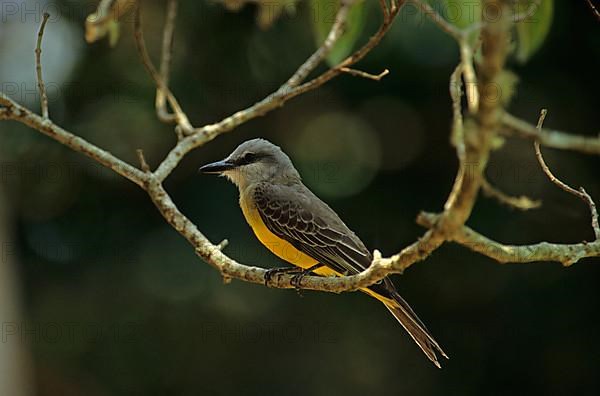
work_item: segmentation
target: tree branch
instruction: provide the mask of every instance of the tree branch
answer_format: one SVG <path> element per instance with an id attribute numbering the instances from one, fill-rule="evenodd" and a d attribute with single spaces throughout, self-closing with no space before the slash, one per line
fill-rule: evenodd
<path id="1" fill-rule="evenodd" d="M 47 94 L 44 82 L 42 77 L 41 56 L 41 45 L 43 37 L 45 27 L 49 18 L 49 13 L 45 12 L 38 32 L 35 53 L 36 70 L 37 80 L 37 84 L 40 96 L 41 108 L 43 118 L 48 119 L 49 117 L 48 105 L 48 101 Z"/>
<path id="2" fill-rule="evenodd" d="M 378 44 L 390 28 L 393 21 L 397 16 L 400 8 L 404 1 L 400 0 L 395 7 L 393 2 L 389 14 L 385 14 L 381 25 L 377 32 L 358 50 L 342 61 L 337 66 L 330 69 L 319 76 L 305 83 L 294 86 L 289 86 L 290 80 L 294 83 L 298 80 L 295 76 L 302 75 L 309 69 L 316 67 L 313 63 L 316 58 L 314 54 L 298 68 L 292 77 L 276 91 L 248 108 L 239 111 L 218 122 L 195 129 L 193 133 L 186 136 L 170 151 L 165 159 L 159 166 L 156 172 L 157 179 L 163 182 L 175 168 L 184 156 L 192 150 L 205 144 L 221 134 L 225 133 L 250 120 L 263 115 L 283 105 L 289 100 L 299 95 L 319 87 L 343 72 L 342 68 L 348 68 L 362 59 Z M 340 38 L 337 33 L 332 36 L 332 32 L 342 33 L 334 25 L 328 36 L 327 45 Z M 316 53 L 326 56 L 321 49 L 317 49 Z M 339 21 L 338 16 L 335 21 Z"/>
<path id="3" fill-rule="evenodd" d="M 140 0 L 137 0 L 135 6 L 134 29 L 134 36 L 137 49 L 143 64 L 153 80 L 157 87 L 157 90 L 162 92 L 166 97 L 174 112 L 175 119 L 178 125 L 182 130 L 184 134 L 192 134 L 194 129 L 189 121 L 188 117 L 182 109 L 175 97 L 168 87 L 162 76 L 158 72 L 153 64 L 147 51 L 143 34 Z"/>
<path id="4" fill-rule="evenodd" d="M 178 5 L 177 0 L 168 0 L 167 5 L 167 13 L 163 30 L 163 35 L 161 51 L 161 58 L 159 74 L 165 86 L 169 87 L 169 79 L 173 40 Z M 176 116 L 168 111 L 166 105 L 166 93 L 159 87 L 157 87 L 155 105 L 157 116 L 162 122 L 169 123 L 176 122 Z"/>
<path id="5" fill-rule="evenodd" d="M 596 240 L 600 240 L 600 227 L 598 223 L 598 215 L 595 204 L 593 200 L 583 187 L 581 187 L 577 190 L 569 186 L 556 177 L 551 171 L 544 161 L 540 148 L 539 142 L 535 141 L 534 146 L 536 154 L 536 157 L 542 169 L 552 183 L 553 183 L 566 192 L 575 196 L 583 200 L 589 207 L 591 213 L 592 223 L 592 227 L 595 234 Z M 542 109 L 536 129 L 541 130 L 547 111 L 546 109 Z"/>
<path id="6" fill-rule="evenodd" d="M 526 263 L 544 261 L 550 261 L 559 262 L 566 266 L 574 264 L 583 258 L 600 256 L 600 239 L 590 243 L 586 242 L 575 244 L 560 244 L 544 242 L 530 245 L 505 245 L 490 239 L 480 234 L 467 226 L 464 226 L 459 229 L 451 236 L 450 240 L 460 244 L 474 251 L 491 258 L 501 263 Z M 416 221 L 421 225 L 427 227 L 434 227 L 440 215 L 422 212 Z"/>
<path id="7" fill-rule="evenodd" d="M 583 153 L 600 155 L 600 136 L 596 137 L 590 137 L 575 135 L 564 132 L 544 128 L 540 130 L 536 129 L 536 126 L 531 124 L 508 113 L 502 114 L 502 122 L 507 129 L 503 129 L 499 132 L 506 136 L 511 136 L 515 135 L 524 138 L 535 140 L 544 146 L 559 149 L 577 151 Z"/>
<path id="8" fill-rule="evenodd" d="M 341 71 L 357 77 L 360 77 L 376 81 L 379 81 L 384 77 L 389 74 L 389 70 L 387 69 L 386 69 L 377 75 L 376 75 L 359 70 L 354 69 L 345 67 L 339 69 L 341 70 Z"/>
<path id="9" fill-rule="evenodd" d="M 517 196 L 519 197 L 510 196 L 498 189 L 492 185 L 484 178 L 482 181 L 482 190 L 485 195 L 492 198 L 496 199 L 497 201 L 510 207 L 525 211 L 532 209 L 539 208 L 542 204 L 541 200 L 533 200 L 526 196 Z"/>
<path id="10" fill-rule="evenodd" d="M 5 107 L 5 111 L 0 114 L 0 120 L 14 120 L 42 133 L 73 150 L 81 153 L 112 170 L 138 185 L 143 187 L 147 176 L 143 172 L 129 164 L 117 158 L 110 153 L 75 135 L 65 130 L 48 119 L 39 116 L 28 109 L 20 105 L 0 91 L 0 103 Z"/>
<path id="11" fill-rule="evenodd" d="M 600 20 L 600 13 L 593 3 L 592 0 L 586 0 L 586 1 L 592 12 L 597 19 L 599 22 Z"/>
<path id="12" fill-rule="evenodd" d="M 428 3 L 424 0 L 410 0 L 410 2 L 417 6 L 421 11 L 424 14 L 432 20 L 435 24 L 452 37 L 458 42 L 462 41 L 465 35 L 463 30 L 460 29 L 453 24 L 449 22 L 440 14 Z"/>

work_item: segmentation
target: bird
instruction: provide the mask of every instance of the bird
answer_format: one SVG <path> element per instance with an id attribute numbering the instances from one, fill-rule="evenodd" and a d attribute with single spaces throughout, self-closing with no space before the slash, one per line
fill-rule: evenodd
<path id="1" fill-rule="evenodd" d="M 361 272 L 371 265 L 373 256 L 358 236 L 348 228 L 335 211 L 306 187 L 288 155 L 283 152 L 280 147 L 262 138 L 257 138 L 243 142 L 228 156 L 223 160 L 207 164 L 199 168 L 200 173 L 224 176 L 237 186 L 239 193 L 239 203 L 246 221 L 260 242 L 279 258 L 293 265 L 292 267 L 270 269 L 265 276 L 265 285 L 275 272 L 297 272 L 292 279 L 293 285 L 299 288 L 303 276 L 310 274 L 325 276 L 353 275 Z M 382 302 L 436 367 L 441 368 L 437 355 L 448 357 L 410 306 L 400 295 L 390 279 L 387 277 L 373 285 L 360 290 Z"/>

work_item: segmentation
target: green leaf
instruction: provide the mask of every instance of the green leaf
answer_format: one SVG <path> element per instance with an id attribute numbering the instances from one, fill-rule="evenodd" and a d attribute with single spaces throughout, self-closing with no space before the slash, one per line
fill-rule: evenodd
<path id="1" fill-rule="evenodd" d="M 359 0 L 351 7 L 346 23 L 346 30 L 336 43 L 328 55 L 326 59 L 330 66 L 335 66 L 351 53 L 357 40 L 362 32 L 365 23 L 366 15 L 365 0 Z M 321 46 L 331 29 L 340 6 L 340 0 L 311 0 L 312 18 L 313 30 L 317 47 Z"/>
<path id="2" fill-rule="evenodd" d="M 551 27 L 553 16 L 553 0 L 541 0 L 540 6 L 532 16 L 516 24 L 518 43 L 516 54 L 516 59 L 520 62 L 524 63 L 541 47 Z M 517 8 L 519 12 L 526 12 L 527 8 L 525 5 Z"/>
<path id="3" fill-rule="evenodd" d="M 432 1 L 430 0 L 430 5 L 450 23 L 461 29 L 468 27 L 481 21 L 482 10 L 481 1 L 479 0 L 448 0 Z"/>

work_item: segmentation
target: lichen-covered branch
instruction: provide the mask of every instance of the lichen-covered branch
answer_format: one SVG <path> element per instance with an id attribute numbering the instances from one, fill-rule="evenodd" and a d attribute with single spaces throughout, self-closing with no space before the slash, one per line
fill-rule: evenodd
<path id="1" fill-rule="evenodd" d="M 62 128 L 51 121 L 36 114 L 17 103 L 0 91 L 0 105 L 4 106 L 4 110 L 0 114 L 0 120 L 11 120 L 19 122 L 33 129 L 38 131 L 75 151 L 80 152 L 95 161 L 103 165 L 138 185 L 142 187 L 146 178 L 144 173 L 137 168 L 117 158 L 109 152 L 94 145 L 86 140 L 71 133 Z"/>
<path id="2" fill-rule="evenodd" d="M 564 266 L 569 266 L 577 262 L 581 259 L 591 257 L 600 257 L 600 239 L 593 242 L 583 242 L 575 244 L 563 244 L 544 242 L 528 245 L 506 245 L 493 240 L 475 231 L 467 226 L 464 226 L 459 229 L 451 236 L 450 240 L 460 244 L 474 251 L 491 258 L 501 263 L 561 262 Z M 427 227 L 431 227 L 435 225 L 439 217 L 439 214 L 427 213 L 421 213 L 416 221 L 421 225 Z"/>

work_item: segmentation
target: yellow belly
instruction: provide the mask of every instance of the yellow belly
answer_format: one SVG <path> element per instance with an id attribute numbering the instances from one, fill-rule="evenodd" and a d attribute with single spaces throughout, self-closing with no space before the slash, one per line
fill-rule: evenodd
<path id="1" fill-rule="evenodd" d="M 244 216 L 258 239 L 264 246 L 277 256 L 285 261 L 302 268 L 308 268 L 317 264 L 316 260 L 300 251 L 288 242 L 272 233 L 263 222 L 256 208 L 250 205 L 242 198 L 240 203 Z"/>
<path id="2" fill-rule="evenodd" d="M 318 263 L 318 261 L 300 251 L 288 242 L 272 233 L 266 226 L 256 208 L 252 205 L 242 196 L 240 200 L 240 204 L 243 213 L 246 220 L 261 243 L 274 254 L 285 261 L 302 268 L 309 268 Z M 320 276 L 340 276 L 341 274 L 325 266 L 312 271 Z M 365 293 L 385 303 L 393 305 L 392 300 L 368 289 L 360 289 Z"/>

